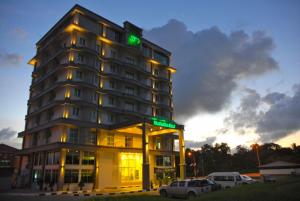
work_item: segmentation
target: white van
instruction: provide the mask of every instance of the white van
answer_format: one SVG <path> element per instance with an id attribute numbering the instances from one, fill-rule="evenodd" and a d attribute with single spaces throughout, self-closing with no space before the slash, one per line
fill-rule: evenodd
<path id="1" fill-rule="evenodd" d="M 239 172 L 215 172 L 208 175 L 207 178 L 222 186 L 222 188 L 230 188 L 242 184 L 242 179 Z"/>

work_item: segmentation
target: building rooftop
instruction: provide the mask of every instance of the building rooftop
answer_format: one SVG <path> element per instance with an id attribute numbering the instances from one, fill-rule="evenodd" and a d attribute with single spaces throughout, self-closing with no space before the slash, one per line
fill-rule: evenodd
<path id="1" fill-rule="evenodd" d="M 59 27 L 60 27 L 67 18 L 75 12 L 85 13 L 86 14 L 93 18 L 111 25 L 117 29 L 122 30 L 124 30 L 124 27 L 121 26 L 99 15 L 77 4 L 76 4 L 57 22 L 39 41 L 35 44 L 38 46 L 46 39 L 47 39 L 49 35 L 50 35 Z M 141 38 L 148 43 L 150 43 L 160 49 L 168 53 L 169 54 L 171 54 L 172 53 L 164 48 L 163 48 L 156 44 L 155 44 L 148 40 L 144 38 Z M 124 24 L 127 23 L 133 24 L 125 20 Z M 137 25 L 133 25 L 135 26 L 138 28 L 140 28 L 136 26 Z M 141 27 L 140 29 L 142 30 Z"/>
<path id="2" fill-rule="evenodd" d="M 300 164 L 293 163 L 282 161 L 276 161 L 274 162 L 273 162 L 259 166 L 260 167 L 264 167 L 262 168 L 267 167 L 283 167 L 296 166 L 300 165 Z"/>
<path id="3" fill-rule="evenodd" d="M 0 147 L 0 153 L 15 153 L 15 152 L 19 150 L 15 148 L 5 144 L 2 144 L 1 142 Z"/>

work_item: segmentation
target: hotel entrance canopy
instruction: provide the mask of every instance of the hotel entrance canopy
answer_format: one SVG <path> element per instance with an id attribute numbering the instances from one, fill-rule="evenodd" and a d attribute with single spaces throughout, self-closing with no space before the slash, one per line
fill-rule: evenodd
<path id="1" fill-rule="evenodd" d="M 150 136 L 166 134 L 177 134 L 177 139 L 179 140 L 180 172 L 180 178 L 183 179 L 185 178 L 185 151 L 183 131 L 184 131 L 184 126 L 176 123 L 176 122 L 162 118 L 156 117 L 149 118 L 145 118 L 141 120 L 138 120 L 130 122 L 126 122 L 118 125 L 114 125 L 114 129 L 118 132 L 130 133 L 135 134 L 142 134 L 142 141 L 143 163 L 143 182 L 142 180 L 143 189 L 146 190 L 150 189 L 149 161 L 149 144 L 148 137 Z"/>

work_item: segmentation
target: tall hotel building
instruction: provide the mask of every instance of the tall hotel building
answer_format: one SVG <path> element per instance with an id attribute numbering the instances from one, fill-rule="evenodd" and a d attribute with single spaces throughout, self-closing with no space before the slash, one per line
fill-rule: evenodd
<path id="1" fill-rule="evenodd" d="M 18 153 L 21 157 L 18 178 L 18 185 L 33 188 L 63 190 L 77 190 L 80 184 L 84 184 L 83 189 L 123 188 L 127 186 L 140 186 L 145 190 L 166 178 L 179 177 L 184 178 L 185 174 L 183 126 L 173 122 L 172 81 L 172 76 L 177 70 L 170 66 L 170 52 L 142 37 L 142 29 L 126 21 L 122 27 L 76 4 L 72 9 L 61 18 L 36 44 L 37 51 L 35 56 L 29 61 L 33 68 L 25 130 L 19 133 L 19 137 L 23 138 L 22 150 Z M 179 155 L 180 175 L 175 175 L 175 155 Z M 179 143 L 179 152 L 175 151 L 174 143 L 177 139 Z"/>

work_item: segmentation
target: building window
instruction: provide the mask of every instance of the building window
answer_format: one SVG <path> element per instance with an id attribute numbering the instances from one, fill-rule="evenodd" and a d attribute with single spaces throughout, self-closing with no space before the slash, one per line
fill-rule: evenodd
<path id="1" fill-rule="evenodd" d="M 109 105 L 115 105 L 115 101 L 114 97 L 109 97 Z"/>
<path id="2" fill-rule="evenodd" d="M 125 110 L 130 111 L 134 111 L 134 103 L 129 102 L 125 102 Z"/>
<path id="3" fill-rule="evenodd" d="M 81 181 L 85 183 L 93 183 L 94 181 L 94 174 L 92 170 L 83 170 L 85 169 L 81 170 Z"/>
<path id="4" fill-rule="evenodd" d="M 81 71 L 79 71 L 77 70 L 75 75 L 76 79 L 82 80 L 83 76 L 83 72 Z"/>
<path id="5" fill-rule="evenodd" d="M 83 152 L 82 164 L 85 165 L 91 165 L 95 164 L 95 153 L 93 152 Z"/>
<path id="6" fill-rule="evenodd" d="M 96 119 L 97 113 L 96 111 L 91 111 L 90 114 L 90 120 L 92 121 Z"/>
<path id="7" fill-rule="evenodd" d="M 97 135 L 96 131 L 90 131 L 86 136 L 86 144 L 91 144 L 92 145 L 96 144 L 96 135 Z"/>
<path id="8" fill-rule="evenodd" d="M 84 38 L 80 37 L 79 40 L 79 44 L 82 46 L 86 46 L 86 40 Z"/>
<path id="9" fill-rule="evenodd" d="M 114 134 L 107 134 L 107 145 L 110 146 L 114 146 Z"/>
<path id="10" fill-rule="evenodd" d="M 110 53 L 110 57 L 112 58 L 116 58 L 116 51 L 115 50 L 111 50 Z"/>
<path id="11" fill-rule="evenodd" d="M 161 148 L 161 138 L 159 137 L 155 137 L 155 148 L 156 150 L 160 150 Z"/>
<path id="12" fill-rule="evenodd" d="M 135 63 L 134 58 L 126 56 L 128 57 L 125 58 L 125 62 L 130 64 L 134 64 Z"/>
<path id="13" fill-rule="evenodd" d="M 159 95 L 155 95 L 155 101 L 158 102 L 160 101 L 160 96 Z"/>
<path id="14" fill-rule="evenodd" d="M 56 184 L 58 181 L 58 170 L 54 170 L 46 169 L 45 171 L 44 182 L 47 184 Z"/>
<path id="15" fill-rule="evenodd" d="M 66 164 L 77 165 L 79 165 L 80 153 L 78 150 L 68 150 L 66 156 Z"/>
<path id="16" fill-rule="evenodd" d="M 110 72 L 115 73 L 116 73 L 116 66 L 114 65 L 110 65 Z"/>
<path id="17" fill-rule="evenodd" d="M 107 119 L 108 117 L 108 121 L 113 123 L 114 121 L 115 123 L 115 116 L 112 114 L 108 114 Z"/>
<path id="18" fill-rule="evenodd" d="M 73 107 L 73 111 L 72 112 L 73 116 L 79 116 L 79 111 L 80 111 L 78 107 Z"/>
<path id="19" fill-rule="evenodd" d="M 10 167 L 11 165 L 11 161 L 7 159 L 1 159 L 0 162 L 0 167 Z"/>
<path id="20" fill-rule="evenodd" d="M 52 165 L 53 164 L 54 152 L 49 152 L 47 153 L 47 157 L 46 164 L 48 165 Z"/>
<path id="21" fill-rule="evenodd" d="M 80 54 L 78 54 L 77 59 L 77 61 L 82 63 L 83 61 L 84 63 L 84 56 Z"/>
<path id="22" fill-rule="evenodd" d="M 121 158 L 120 162 L 120 167 L 121 181 L 140 181 L 142 177 L 142 154 L 138 153 L 124 153 L 124 152 L 120 154 Z"/>
<path id="23" fill-rule="evenodd" d="M 154 59 L 165 65 L 168 65 L 169 64 L 169 60 L 167 56 L 159 52 L 155 51 L 154 52 Z"/>
<path id="24" fill-rule="evenodd" d="M 74 94 L 73 92 L 74 96 L 79 97 L 81 96 L 81 89 L 75 88 L 74 89 Z"/>
<path id="25" fill-rule="evenodd" d="M 78 144 L 79 142 L 79 132 L 78 128 L 70 128 L 69 133 L 68 141 L 69 143 Z"/>
<path id="26" fill-rule="evenodd" d="M 132 87 L 126 86 L 125 89 L 127 94 L 134 95 L 134 88 Z"/>
<path id="27" fill-rule="evenodd" d="M 99 52 L 101 51 L 101 47 L 98 43 L 96 46 L 96 51 Z"/>
<path id="28" fill-rule="evenodd" d="M 115 81 L 111 81 L 110 80 L 109 85 L 111 89 L 115 89 Z"/>
<path id="29" fill-rule="evenodd" d="M 125 136 L 125 147 L 133 147 L 133 137 L 131 136 Z"/>
<path id="30" fill-rule="evenodd" d="M 142 49 L 144 56 L 150 57 L 151 55 L 151 49 L 148 47 L 144 45 L 142 45 Z"/>
<path id="31" fill-rule="evenodd" d="M 154 75 L 158 76 L 159 75 L 159 71 L 156 67 L 154 70 Z"/>
<path id="32" fill-rule="evenodd" d="M 71 169 L 73 170 L 66 169 L 65 172 L 64 183 L 78 183 L 78 180 L 79 170 Z"/>
<path id="33" fill-rule="evenodd" d="M 134 79 L 134 73 L 132 72 L 126 71 L 125 74 L 126 78 L 130 79 Z"/>
<path id="34" fill-rule="evenodd" d="M 156 156 L 156 166 L 171 166 L 171 156 Z"/>
<path id="35" fill-rule="evenodd" d="M 44 155 L 41 153 L 35 153 L 34 156 L 34 165 L 37 166 L 42 165 L 42 164 L 44 160 Z"/>

